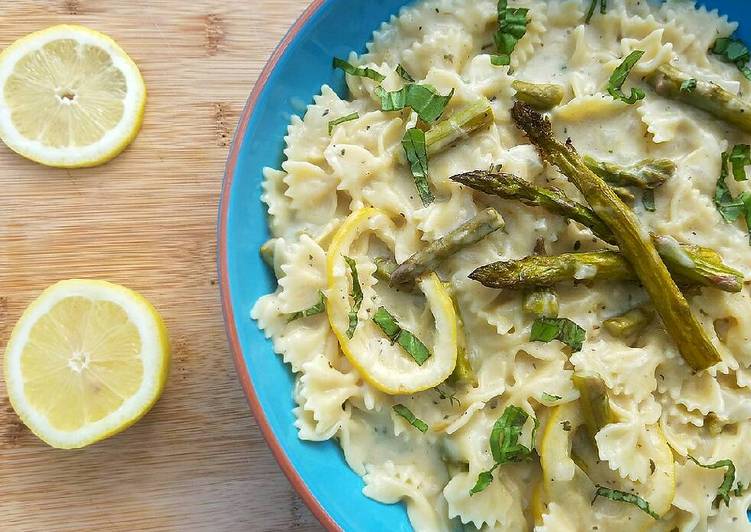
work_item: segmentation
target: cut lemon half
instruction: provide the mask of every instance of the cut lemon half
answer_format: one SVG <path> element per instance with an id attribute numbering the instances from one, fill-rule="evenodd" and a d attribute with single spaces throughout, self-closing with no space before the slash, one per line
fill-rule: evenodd
<path id="1" fill-rule="evenodd" d="M 447 379 L 454 369 L 457 357 L 457 318 L 450 295 L 435 273 L 424 275 L 416 284 L 424 296 L 434 325 L 431 329 L 409 330 L 425 343 L 431 355 L 420 365 L 397 343 L 388 338 L 371 318 L 382 303 L 377 297 L 365 297 L 358 313 L 358 324 L 350 338 L 347 333 L 350 326 L 349 314 L 353 307 L 352 293 L 353 283 L 345 257 L 354 259 L 360 279 L 375 270 L 372 258 L 367 256 L 368 237 L 374 236 L 393 252 L 397 228 L 385 212 L 373 208 L 365 208 L 351 214 L 341 226 L 333 238 L 327 254 L 327 277 L 328 281 L 327 312 L 331 326 L 345 355 L 366 381 L 384 393 L 395 395 L 414 393 L 434 387 Z M 407 314 L 403 308 L 387 309 L 398 318 Z M 407 326 L 399 320 L 401 326 Z"/>
<path id="2" fill-rule="evenodd" d="M 51 446 L 61 448 L 80 448 L 115 434 L 130 426 L 147 412 L 161 395 L 167 377 L 169 361 L 169 343 L 164 323 L 155 309 L 140 295 L 124 287 L 102 281 L 71 280 L 58 283 L 45 290 L 26 310 L 13 330 L 5 355 L 5 380 L 11 404 L 24 423 L 39 437 Z"/>
<path id="3" fill-rule="evenodd" d="M 24 157 L 48 166 L 71 168 L 93 166 L 105 163 L 123 151 L 137 135 L 142 123 L 146 97 L 146 89 L 139 69 L 126 53 L 108 36 L 82 26 L 59 25 L 26 36 L 13 43 L 0 54 L 0 137 L 7 146 Z"/>

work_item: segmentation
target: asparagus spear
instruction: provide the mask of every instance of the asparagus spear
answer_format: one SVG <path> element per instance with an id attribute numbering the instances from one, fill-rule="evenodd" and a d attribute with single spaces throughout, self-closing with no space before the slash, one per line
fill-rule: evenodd
<path id="1" fill-rule="evenodd" d="M 597 216 L 591 209 L 573 200 L 557 189 L 538 187 L 512 174 L 500 172 L 482 171 L 473 171 L 451 177 L 453 181 L 463 184 L 471 188 L 506 199 L 517 200 L 529 206 L 539 206 L 551 212 L 573 220 L 591 229 L 595 235 L 609 243 L 616 243 L 611 231 Z"/>
<path id="2" fill-rule="evenodd" d="M 664 325 L 687 364 L 697 371 L 707 369 L 720 361 L 721 357 L 701 325 L 693 315 L 685 298 L 676 285 L 647 233 L 640 225 L 636 216 L 618 197 L 601 178 L 588 169 L 570 142 L 564 144 L 554 138 L 549 121 L 529 106 L 517 101 L 512 109 L 512 119 L 538 149 L 546 160 L 556 165 L 581 192 L 596 214 L 611 230 L 623 255 L 632 267 L 651 298 L 655 309 L 662 319 Z"/>
<path id="3" fill-rule="evenodd" d="M 629 166 L 623 166 L 608 162 L 598 161 L 591 157 L 586 156 L 582 159 L 589 169 L 606 181 L 609 185 L 620 186 L 633 186 L 643 189 L 653 189 L 660 186 L 676 172 L 676 164 L 668 159 L 645 159 Z"/>
<path id="4" fill-rule="evenodd" d="M 589 373 L 575 373 L 572 377 L 572 381 L 574 385 L 580 393 L 579 403 L 588 433 L 593 442 L 595 441 L 595 436 L 605 425 L 618 421 L 617 417 L 610 407 L 607 392 L 607 387 L 603 381 L 599 376 Z"/>
<path id="5" fill-rule="evenodd" d="M 559 309 L 559 304 L 557 294 L 549 288 L 545 287 L 528 292 L 525 296 L 523 306 L 524 311 L 529 313 L 537 317 L 552 318 L 558 317 Z"/>
<path id="6" fill-rule="evenodd" d="M 477 190 L 505 198 L 518 200 L 530 206 L 540 206 L 551 212 L 574 220 L 590 228 L 598 237 L 611 244 L 615 244 L 615 237 L 591 209 L 572 200 L 560 191 L 533 186 L 527 182 L 510 174 L 476 171 L 454 176 L 451 179 Z M 742 289 L 743 274 L 723 264 L 722 257 L 713 250 L 679 243 L 681 249 L 687 254 L 695 264 L 695 268 L 665 246 L 665 237 L 653 236 L 659 252 L 671 272 L 683 275 L 682 282 L 687 284 L 700 285 L 717 288 L 729 292 L 738 292 Z M 560 281 L 573 279 L 573 275 L 566 275 Z M 634 279 L 625 275 L 619 279 Z M 530 285 L 534 285 L 534 281 L 530 281 Z"/>
<path id="7" fill-rule="evenodd" d="M 621 338 L 627 338 L 642 331 L 654 318 L 654 311 L 648 308 L 636 308 L 629 311 L 624 314 L 604 321 L 603 325 L 606 330 L 614 336 Z"/>
<path id="8" fill-rule="evenodd" d="M 530 105 L 536 109 L 543 111 L 549 110 L 561 103 L 564 95 L 562 86 L 555 84 L 537 84 L 516 80 L 512 82 L 512 86 L 516 91 L 516 98 Z"/>
<path id="9" fill-rule="evenodd" d="M 434 271 L 442 261 L 454 254 L 463 248 L 473 244 L 505 225 L 504 220 L 498 212 L 491 208 L 487 208 L 473 218 L 445 236 L 433 242 L 398 266 L 391 276 L 391 282 L 392 286 L 413 284 L 414 280 L 427 271 Z"/>
<path id="10" fill-rule="evenodd" d="M 673 66 L 668 64 L 660 67 L 648 77 L 648 81 L 659 95 L 677 100 L 707 112 L 720 119 L 733 125 L 746 132 L 751 133 L 751 104 L 727 91 L 715 83 L 704 80 L 697 79 Z M 681 87 L 693 87 L 687 90 Z M 691 81 L 695 79 L 695 83 Z"/>
<path id="11" fill-rule="evenodd" d="M 600 251 L 587 253 L 571 253 L 548 257 L 531 256 L 519 260 L 498 262 L 477 268 L 469 277 L 491 288 L 520 289 L 541 286 L 549 286 L 564 282 L 578 280 L 598 281 L 602 280 L 619 281 L 637 281 L 638 277 L 634 270 L 620 253 L 613 251 Z M 733 293 L 741 292 L 744 275 L 721 262 L 713 250 L 691 246 L 686 246 L 680 249 L 695 264 L 694 268 L 683 265 L 677 260 L 668 262 L 670 271 L 676 282 L 686 286 L 705 286 Z"/>
<path id="12" fill-rule="evenodd" d="M 426 132 L 425 137 L 428 155 L 433 155 L 440 152 L 452 144 L 468 136 L 472 133 L 488 126 L 494 122 L 493 110 L 487 100 L 483 99 L 458 111 L 448 118 L 439 122 Z"/>

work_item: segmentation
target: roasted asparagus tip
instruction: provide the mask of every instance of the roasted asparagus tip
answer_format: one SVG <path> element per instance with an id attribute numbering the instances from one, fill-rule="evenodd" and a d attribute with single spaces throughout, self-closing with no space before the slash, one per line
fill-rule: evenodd
<path id="1" fill-rule="evenodd" d="M 677 100 L 710 113 L 717 118 L 733 125 L 746 132 L 751 133 L 751 104 L 727 91 L 715 83 L 695 78 L 691 75 L 680 70 L 672 65 L 666 64 L 658 68 L 653 74 L 649 76 L 648 81 L 659 95 L 668 98 Z M 694 80 L 689 90 L 684 83 Z"/>
<path id="2" fill-rule="evenodd" d="M 433 155 L 440 152 L 445 148 L 469 136 L 474 132 L 486 127 L 494 122 L 493 112 L 488 101 L 483 99 L 456 112 L 450 117 L 439 122 L 426 132 L 425 137 L 428 155 Z"/>
<path id="3" fill-rule="evenodd" d="M 668 159 L 646 159 L 628 166 L 624 166 L 609 162 L 599 161 L 586 155 L 583 160 L 589 169 L 602 178 L 609 184 L 613 186 L 633 186 L 643 189 L 653 189 L 659 187 L 668 179 L 673 176 L 677 168 L 674 162 Z"/>
<path id="4" fill-rule="evenodd" d="M 611 334 L 619 338 L 627 338 L 639 333 L 653 320 L 655 314 L 653 310 L 649 308 L 637 308 L 629 311 L 624 314 L 604 321 L 602 326 Z"/>
<path id="5" fill-rule="evenodd" d="M 574 385 L 580 393 L 580 397 L 579 402 L 582 414 L 584 418 L 587 430 L 593 442 L 595 441 L 595 436 L 605 425 L 618 421 L 617 417 L 610 407 L 606 384 L 599 376 L 589 373 L 575 373 L 572 377 L 572 381 Z"/>
<path id="6" fill-rule="evenodd" d="M 512 86 L 516 91 L 516 97 L 520 100 L 532 106 L 536 109 L 543 111 L 549 110 L 561 103 L 564 95 L 564 91 L 562 86 L 555 84 L 537 84 L 516 80 L 512 82 Z"/>
<path id="7" fill-rule="evenodd" d="M 504 220 L 498 212 L 491 208 L 487 208 L 473 218 L 441 238 L 433 242 L 397 267 L 391 275 L 391 282 L 393 286 L 405 285 L 413 283 L 417 277 L 428 271 L 435 271 L 442 261 L 463 249 L 479 241 L 504 226 Z"/>

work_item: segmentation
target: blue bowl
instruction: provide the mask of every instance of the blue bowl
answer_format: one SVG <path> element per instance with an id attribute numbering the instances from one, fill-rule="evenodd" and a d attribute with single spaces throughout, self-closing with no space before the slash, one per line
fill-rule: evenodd
<path id="1" fill-rule="evenodd" d="M 259 256 L 259 248 L 269 238 L 265 207 L 260 200 L 263 167 L 280 167 L 283 159 L 283 139 L 292 114 L 301 115 L 325 82 L 342 95 L 346 94 L 343 74 L 331 69 L 332 56 L 346 57 L 351 50 L 363 52 L 374 31 L 411 0 L 315 0 L 290 30 L 271 57 L 248 100 L 239 122 L 228 160 L 223 186 L 218 225 L 218 264 L 225 323 L 238 374 L 253 413 L 277 460 L 292 484 L 322 524 L 330 530 L 383 531 L 412 531 L 403 505 L 385 505 L 362 496 L 363 482 L 346 464 L 336 441 L 314 443 L 299 440 L 294 426 L 291 371 L 273 351 L 271 344 L 250 318 L 250 312 L 257 299 L 275 289 L 276 281 Z M 703 5 L 719 9 L 733 20 L 742 20 L 747 13 L 746 3 L 739 0 L 706 0 Z M 739 31 L 740 37 L 751 41 L 751 33 Z"/>

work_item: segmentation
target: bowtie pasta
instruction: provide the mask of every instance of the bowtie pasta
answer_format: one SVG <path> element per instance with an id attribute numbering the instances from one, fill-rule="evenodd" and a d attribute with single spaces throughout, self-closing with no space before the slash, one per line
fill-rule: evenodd
<path id="1" fill-rule="evenodd" d="M 260 251 L 278 277 L 278 290 L 259 299 L 251 313 L 295 375 L 296 426 L 302 440 L 338 439 L 350 467 L 364 478 L 364 495 L 385 503 L 404 502 L 413 527 L 419 531 L 466 530 L 607 531 L 640 530 L 721 531 L 750 529 L 746 513 L 751 501 L 751 342 L 751 295 L 744 281 L 751 272 L 751 193 L 745 167 L 751 165 L 748 49 L 734 35 L 737 24 L 690 1 L 588 0 L 427 0 L 407 7 L 376 31 L 367 53 L 333 61 L 346 74 L 346 99 L 325 85 L 302 117 L 292 117 L 282 169 L 266 169 L 262 198 L 267 205 L 272 238 Z"/>

